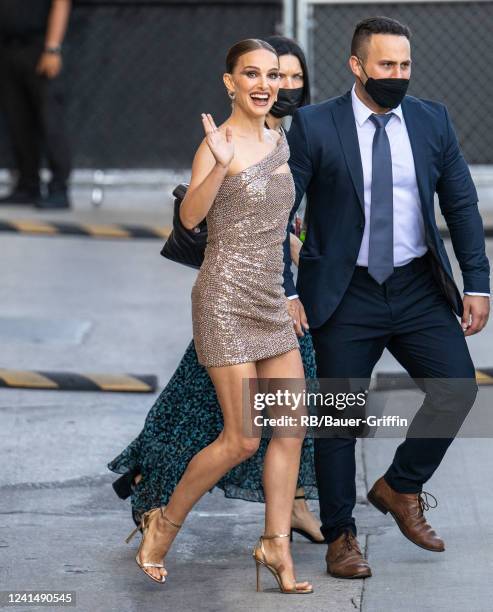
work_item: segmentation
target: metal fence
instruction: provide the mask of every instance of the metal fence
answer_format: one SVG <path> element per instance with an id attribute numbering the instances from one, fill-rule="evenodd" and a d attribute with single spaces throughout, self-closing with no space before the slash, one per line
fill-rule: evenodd
<path id="1" fill-rule="evenodd" d="M 79 0 L 74 3 L 66 44 L 64 76 L 67 88 L 67 124 L 74 154 L 74 165 L 78 168 L 186 168 L 190 166 L 193 154 L 203 135 L 200 112 L 212 112 L 218 122 L 224 120 L 231 109 L 222 80 L 226 50 L 238 40 L 248 37 L 266 37 L 282 29 L 282 0 L 263 1 L 249 0 L 188 0 L 177 2 L 166 0 Z M 0 126 L 0 168 L 9 165 L 10 153 L 5 124 Z"/>
<path id="2" fill-rule="evenodd" d="M 493 114 L 490 109 L 493 96 L 493 53 L 490 42 L 493 11 L 493 0 L 459 2 L 454 0 L 429 2 L 368 2 L 313 0 L 284 0 L 285 12 L 281 0 L 181 0 L 75 0 L 66 46 L 65 63 L 68 103 L 67 121 L 74 154 L 74 165 L 79 168 L 174 169 L 189 167 L 194 150 L 202 137 L 201 111 L 212 112 L 220 122 L 226 117 L 230 109 L 222 81 L 225 52 L 232 43 L 244 37 L 263 37 L 284 31 L 297 37 L 307 51 L 316 101 L 342 93 L 351 86 L 352 77 L 347 66 L 351 36 L 356 22 L 369 15 L 384 14 L 408 23 L 413 32 L 413 72 L 410 93 L 422 97 L 441 100 L 449 106 L 467 161 L 472 164 L 493 164 L 493 152 L 490 144 L 493 131 Z M 10 159 L 8 142 L 0 115 L 0 168 L 8 165 Z"/>
<path id="3" fill-rule="evenodd" d="M 383 15 L 397 19 L 411 27 L 413 68 L 409 94 L 424 98 L 439 100 L 447 104 L 456 128 L 467 161 L 472 164 L 493 164 L 492 136 L 493 132 L 493 52 L 492 48 L 493 2 L 487 0 L 466 2 L 448 1 L 357 2 L 353 1 L 294 0 L 285 4 L 294 11 L 289 22 L 293 24 L 294 33 L 307 50 L 316 102 L 348 91 L 354 80 L 346 63 L 350 54 L 350 43 L 355 24 L 366 16 Z"/>

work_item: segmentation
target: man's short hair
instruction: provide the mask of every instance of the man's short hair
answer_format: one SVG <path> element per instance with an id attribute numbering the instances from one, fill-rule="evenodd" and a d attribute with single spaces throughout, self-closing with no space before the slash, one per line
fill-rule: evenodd
<path id="1" fill-rule="evenodd" d="M 351 44 L 351 55 L 364 58 L 366 57 L 366 50 L 372 34 L 387 34 L 404 36 L 410 41 L 411 33 L 409 27 L 394 19 L 382 16 L 378 16 L 365 19 L 361 21 L 356 25 Z"/>

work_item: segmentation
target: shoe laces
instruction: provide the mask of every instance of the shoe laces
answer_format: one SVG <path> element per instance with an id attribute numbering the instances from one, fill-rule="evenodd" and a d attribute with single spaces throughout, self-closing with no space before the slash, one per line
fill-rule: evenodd
<path id="1" fill-rule="evenodd" d="M 345 534 L 344 542 L 348 551 L 350 551 L 354 549 L 357 549 L 356 543 L 356 539 L 350 531 L 346 531 Z"/>
<path id="2" fill-rule="evenodd" d="M 418 494 L 418 503 L 422 514 L 425 511 L 436 508 L 438 506 L 438 502 L 436 498 L 430 493 L 425 491 Z M 429 500 L 433 500 L 432 504 Z"/>

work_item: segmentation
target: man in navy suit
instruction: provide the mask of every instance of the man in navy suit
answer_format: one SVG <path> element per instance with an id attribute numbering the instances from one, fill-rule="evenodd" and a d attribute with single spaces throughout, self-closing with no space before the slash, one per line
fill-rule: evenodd
<path id="1" fill-rule="evenodd" d="M 318 378 L 367 380 L 386 347 L 413 378 L 424 380 L 425 400 L 413 423 L 405 441 L 397 448 L 392 464 L 367 494 L 370 502 L 384 513 L 390 512 L 403 534 L 418 546 L 435 552 L 444 551 L 444 543 L 428 524 L 423 512 L 428 506 L 422 487 L 435 471 L 473 403 L 477 392 L 474 367 L 464 338 L 483 329 L 489 314 L 489 264 L 485 254 L 484 232 L 477 205 L 476 191 L 444 104 L 405 95 L 411 74 L 410 29 L 391 18 L 377 17 L 361 21 L 354 31 L 349 66 L 355 77 L 354 87 L 345 95 L 297 110 L 288 137 L 291 152 L 290 165 L 296 187 L 296 200 L 291 219 L 305 193 L 308 199 L 305 241 L 301 251 L 297 284 L 295 288 L 290 266 L 289 239 L 285 243 L 284 287 L 298 336 L 309 323 L 316 353 Z M 315 456 L 323 534 L 328 542 L 327 571 L 338 578 L 365 578 L 372 573 L 358 546 L 353 511 L 355 503 L 355 436 L 342 435 L 315 440 Z M 464 296 L 458 292 L 433 213 L 436 192 L 463 276 Z M 425 381 L 456 380 L 452 395 L 437 393 Z M 436 437 L 419 437 L 432 414 L 435 419 Z"/>

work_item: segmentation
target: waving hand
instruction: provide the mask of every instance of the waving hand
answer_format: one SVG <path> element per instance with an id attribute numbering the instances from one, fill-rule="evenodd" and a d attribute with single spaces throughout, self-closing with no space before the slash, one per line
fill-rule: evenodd
<path id="1" fill-rule="evenodd" d="M 206 141 L 212 154 L 219 165 L 225 168 L 229 167 L 234 155 L 234 147 L 232 139 L 232 129 L 228 125 L 224 131 L 220 131 L 217 127 L 211 115 L 209 114 L 202 114 L 202 121 L 206 136 Z"/>

